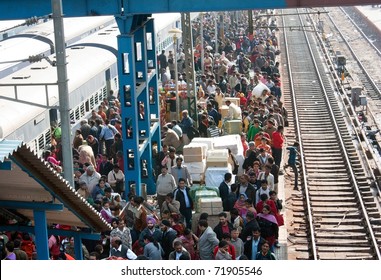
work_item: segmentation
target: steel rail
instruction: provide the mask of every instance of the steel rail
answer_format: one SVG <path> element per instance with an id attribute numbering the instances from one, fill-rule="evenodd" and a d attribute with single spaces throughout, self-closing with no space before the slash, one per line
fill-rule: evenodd
<path id="1" fill-rule="evenodd" d="M 374 247 L 374 251 L 376 255 L 377 259 L 381 259 L 381 255 L 377 240 L 374 233 L 372 226 L 369 219 L 365 205 L 362 198 L 361 192 L 358 185 L 354 179 L 355 184 L 354 185 L 359 201 L 368 230 L 369 235 Z M 348 41 L 342 33 L 332 17 L 328 12 L 328 16 L 335 27 L 344 41 L 363 72 L 375 91 L 381 96 L 380 90 L 371 78 L 368 72 L 360 61 L 360 58 L 358 57 Z M 350 21 L 355 25 L 358 30 L 359 28 L 349 16 L 345 12 L 341 7 L 341 9 L 347 16 Z M 373 47 L 373 48 L 377 49 L 369 40 L 362 31 L 361 32 L 364 37 Z M 351 176 L 353 173 L 353 179 L 354 177 L 353 171 L 351 168 Z M 378 50 L 378 54 L 381 55 L 381 54 Z"/>
<path id="2" fill-rule="evenodd" d="M 361 210 L 362 215 L 365 219 L 365 224 L 374 248 L 372 248 L 376 254 L 377 258 L 379 258 L 379 252 L 378 247 L 374 245 L 375 238 L 374 237 L 373 230 L 367 215 L 367 211 L 363 202 L 362 197 L 351 163 L 349 156 L 346 150 L 347 149 L 341 133 L 343 133 L 339 126 L 333 109 L 330 103 L 332 102 L 328 96 L 328 93 L 325 89 L 325 85 L 323 81 L 321 71 L 318 66 L 316 56 L 312 47 L 306 31 L 304 31 L 304 36 L 313 66 L 315 73 L 313 78 L 317 78 L 319 85 L 326 108 L 329 113 L 334 135 L 335 135 L 341 154 L 350 183 L 354 189 L 357 198 L 359 210 Z M 304 190 L 307 202 L 307 208 L 310 231 L 311 244 L 312 248 L 312 254 L 314 259 L 318 259 L 318 249 L 316 243 L 313 218 L 311 206 L 312 204 L 309 195 L 309 186 L 307 181 L 308 175 L 308 170 L 304 158 L 304 145 L 303 141 L 300 141 L 301 147 L 301 160 L 304 179 Z M 299 120 L 296 96 L 296 94 L 293 94 L 294 107 L 296 120 L 297 120 L 297 131 L 299 139 L 303 139 L 301 133 L 301 128 L 299 124 Z M 292 68 L 290 62 L 289 67 L 290 81 L 293 93 L 296 90 L 293 88 L 294 80 L 292 77 Z M 287 46 L 287 55 L 288 61 L 291 61 L 289 51 Z M 299 20 L 303 23 L 303 18 L 299 15 Z M 319 86 L 316 84 L 315 88 Z M 347 130 L 346 134 L 348 134 Z M 330 175 L 334 178 L 334 176 Z"/>
<path id="3" fill-rule="evenodd" d="M 306 170 L 306 166 L 304 160 L 304 152 L 301 134 L 300 124 L 298 120 L 299 118 L 297 105 L 294 85 L 294 81 L 292 73 L 291 64 L 287 62 L 287 67 L 289 75 L 289 83 L 291 92 L 292 100 L 296 131 L 297 137 L 296 137 L 300 145 L 299 148 L 301 167 L 301 182 L 303 185 L 301 192 L 303 188 L 307 190 L 307 183 L 306 185 L 307 180 L 302 179 L 307 174 Z M 315 239 L 313 220 L 312 212 L 310 208 L 307 209 L 308 214 L 308 218 L 311 236 L 310 235 L 311 241 L 313 258 L 317 261 L 318 257 Z M 286 52 L 285 54 L 288 62 L 290 60 L 290 53 L 288 44 L 287 39 L 287 32 L 283 32 L 284 39 L 284 43 Z M 307 191 L 306 192 L 306 199 L 308 204 L 310 203 L 310 199 Z M 285 17 L 282 17 L 283 25 L 285 25 Z"/>

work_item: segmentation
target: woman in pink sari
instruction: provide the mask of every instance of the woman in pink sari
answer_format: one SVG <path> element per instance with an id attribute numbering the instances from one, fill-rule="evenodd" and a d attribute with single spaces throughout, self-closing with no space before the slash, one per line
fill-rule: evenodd
<path id="1" fill-rule="evenodd" d="M 266 239 L 269 243 L 272 251 L 277 237 L 279 229 L 277 221 L 274 215 L 272 214 L 271 213 L 270 206 L 266 205 L 263 205 L 262 213 L 258 213 L 257 220 L 259 225 L 261 229 L 261 236 Z"/>
<path id="2" fill-rule="evenodd" d="M 244 221 L 246 220 L 246 216 L 248 209 L 247 210 L 246 205 L 247 195 L 245 193 L 241 193 L 238 198 L 234 205 L 234 209 L 235 207 L 239 212 L 239 216 L 241 216 L 244 220 Z"/>

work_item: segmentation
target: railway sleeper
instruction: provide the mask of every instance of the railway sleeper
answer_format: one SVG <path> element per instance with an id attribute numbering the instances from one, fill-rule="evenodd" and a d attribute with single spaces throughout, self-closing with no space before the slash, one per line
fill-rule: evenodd
<path id="1" fill-rule="evenodd" d="M 374 197 L 372 190 L 371 192 L 369 185 L 366 191 L 365 188 L 366 187 L 362 187 L 360 188 L 361 196 L 364 197 Z"/>
<path id="2" fill-rule="evenodd" d="M 299 246 L 295 248 L 295 251 L 302 252 L 310 252 L 310 248 L 307 246 L 300 246 L 300 244 L 297 245 Z"/>
<path id="3" fill-rule="evenodd" d="M 323 203 L 325 204 L 335 202 L 341 203 L 339 202 L 350 203 L 356 203 L 357 199 L 352 196 L 347 196 L 337 195 L 333 196 L 329 194 L 322 193 L 321 195 L 319 191 L 319 196 L 311 192 L 310 193 L 310 199 L 315 206 L 317 202 L 318 203 Z"/>
<path id="4" fill-rule="evenodd" d="M 363 253 L 372 254 L 372 250 L 368 246 L 360 247 L 362 246 L 356 247 L 351 246 L 345 247 L 332 247 L 326 246 L 328 247 L 323 246 L 319 246 L 318 251 L 321 252 L 336 252 L 340 253 L 349 252 L 354 252 Z"/>
<path id="5" fill-rule="evenodd" d="M 372 201 L 364 201 L 365 206 L 367 209 L 372 208 L 370 209 L 374 208 L 377 208 L 377 204 L 374 200 Z"/>
<path id="6" fill-rule="evenodd" d="M 355 212 L 331 213 L 314 213 L 313 215 L 314 219 L 318 218 L 319 219 L 323 219 L 327 218 L 332 219 L 332 218 L 341 219 L 345 219 L 349 218 L 356 219 L 361 219 L 362 216 L 360 215 L 358 211 L 353 211 Z M 305 218 L 305 212 L 304 214 L 298 213 L 294 213 L 294 217 L 301 217 Z"/>
<path id="7" fill-rule="evenodd" d="M 321 125 L 320 123 L 316 124 L 304 125 L 302 121 L 301 123 L 301 134 L 307 133 L 311 134 L 312 133 L 321 133 L 322 129 L 324 129 L 324 132 L 328 134 L 330 134 L 334 133 L 334 131 L 332 127 L 332 125 Z M 319 125 L 319 127 L 315 127 L 318 125 Z M 320 145 L 322 145 L 321 143 Z"/>
<path id="8" fill-rule="evenodd" d="M 307 151 L 306 149 L 304 152 L 305 157 L 317 157 L 322 156 L 324 157 L 329 154 L 330 156 L 335 157 L 340 157 L 342 158 L 340 151 L 338 151 L 336 147 L 329 148 L 320 146 L 316 147 L 312 150 L 310 149 Z M 308 145 L 305 145 L 303 142 L 303 147 L 308 147 Z M 324 155 L 323 153 L 324 151 Z"/>
<path id="9" fill-rule="evenodd" d="M 346 241 L 348 245 L 351 244 L 349 240 L 358 240 L 364 242 L 364 244 L 367 243 L 367 233 L 364 232 L 364 229 L 362 229 L 362 232 L 348 231 L 330 232 L 324 231 L 326 232 L 321 232 L 315 231 L 316 235 L 316 239 L 327 238 L 334 239 L 340 241 L 340 240 L 345 242 Z M 338 230 L 337 228 L 336 231 Z"/>
<path id="10" fill-rule="evenodd" d="M 318 166 L 312 170 L 310 169 L 312 169 L 310 166 L 308 171 L 307 169 L 308 175 L 315 173 L 319 173 L 323 175 L 325 174 L 326 177 L 333 176 L 330 174 L 334 173 L 332 174 L 340 173 L 345 175 L 347 174 L 345 174 L 347 170 L 343 168 L 339 168 L 331 169 L 333 168 L 327 165 L 325 166 Z"/>
<path id="11" fill-rule="evenodd" d="M 364 240 L 352 239 L 331 239 L 330 235 L 326 238 L 317 238 L 316 241 L 316 245 L 320 247 L 320 246 L 324 246 L 341 247 L 348 247 L 352 246 L 357 248 L 358 247 L 364 247 L 368 246 L 369 248 L 369 243 L 367 240 L 363 239 Z"/>
<path id="12" fill-rule="evenodd" d="M 314 142 L 321 142 L 323 139 L 324 141 L 331 140 L 335 140 L 336 142 L 337 137 L 333 135 L 319 134 L 303 134 L 303 139 L 306 140 Z"/>
<path id="13" fill-rule="evenodd" d="M 314 216 L 316 212 L 317 213 L 331 212 L 340 214 L 340 213 L 344 216 L 346 213 L 351 212 L 355 212 L 360 210 L 356 207 L 357 208 L 349 207 L 342 207 L 338 206 L 336 207 L 314 207 L 313 210 Z M 378 211 L 378 209 L 376 208 L 369 208 L 367 209 L 368 213 L 372 211 Z"/>
<path id="14" fill-rule="evenodd" d="M 373 260 L 374 258 L 372 254 L 368 254 L 364 253 L 363 254 L 357 253 L 351 254 L 350 252 L 346 253 L 339 253 L 333 252 L 329 253 L 328 252 L 324 253 L 319 253 L 318 255 L 320 260 L 349 260 L 347 259 L 354 260 Z"/>
<path id="15" fill-rule="evenodd" d="M 307 170 L 326 169 L 330 169 L 334 168 L 336 169 L 332 171 L 334 171 L 338 168 L 340 168 L 344 165 L 343 164 L 342 162 L 325 161 L 317 162 L 311 162 L 307 159 L 305 162 L 306 166 L 307 166 Z"/>
<path id="16" fill-rule="evenodd" d="M 328 218 L 324 218 L 324 220 L 320 219 L 315 219 L 315 216 L 314 219 L 314 223 L 316 223 L 322 221 L 324 222 L 324 224 L 336 226 L 334 225 L 358 225 L 359 221 L 359 219 L 349 218 Z M 305 220 L 303 219 L 298 218 L 293 220 L 296 223 L 300 223 L 304 222 L 305 224 Z"/>
<path id="17" fill-rule="evenodd" d="M 325 232 L 329 232 L 333 234 L 341 235 L 342 237 L 343 233 L 342 235 L 343 230 L 345 233 L 351 232 L 350 233 L 354 232 L 358 232 L 363 233 L 364 231 L 364 227 L 358 224 L 361 224 L 361 220 L 360 222 L 359 220 L 357 225 L 348 225 L 341 224 L 338 226 L 332 226 L 331 224 L 325 225 L 327 224 L 320 224 L 320 226 L 317 230 L 317 228 L 315 228 L 315 231 L 321 233 Z"/>

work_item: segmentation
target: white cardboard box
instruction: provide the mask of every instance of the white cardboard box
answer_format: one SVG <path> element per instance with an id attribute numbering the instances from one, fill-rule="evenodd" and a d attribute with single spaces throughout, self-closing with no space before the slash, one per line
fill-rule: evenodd
<path id="1" fill-rule="evenodd" d="M 208 145 L 207 146 L 208 151 L 209 150 L 213 150 L 213 138 L 197 137 L 196 137 L 192 139 L 191 144 L 199 143 L 204 144 Z"/>

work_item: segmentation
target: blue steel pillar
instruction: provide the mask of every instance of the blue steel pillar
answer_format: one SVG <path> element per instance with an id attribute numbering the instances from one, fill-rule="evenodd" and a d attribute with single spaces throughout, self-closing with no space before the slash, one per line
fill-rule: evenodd
<path id="1" fill-rule="evenodd" d="M 49 260 L 48 236 L 47 224 L 46 219 L 46 215 L 45 210 L 33 210 L 34 215 L 35 229 L 35 241 L 37 253 L 37 256 L 39 260 Z"/>
<path id="2" fill-rule="evenodd" d="M 159 152 L 161 149 L 160 124 L 160 104 L 159 100 L 158 77 L 158 73 L 156 73 L 157 64 L 156 43 L 154 23 L 154 19 L 152 19 L 146 23 L 146 34 L 153 34 L 149 36 L 151 43 L 147 44 L 147 56 L 148 70 L 150 73 L 151 79 L 149 80 L 148 87 L 149 100 L 148 100 L 150 116 L 150 143 L 151 147 L 149 157 L 149 161 L 147 161 L 148 171 L 148 177 L 145 182 L 147 185 L 147 194 L 156 194 L 156 184 L 153 175 L 153 169 L 156 163 L 152 157 L 152 152 L 153 144 L 156 144 Z"/>
<path id="3" fill-rule="evenodd" d="M 123 143 L 124 159 L 126 184 L 125 191 L 125 199 L 127 199 L 127 194 L 129 193 L 131 185 L 135 183 L 136 189 L 136 194 L 140 196 L 140 190 L 141 176 L 139 154 L 138 108 L 136 102 L 136 87 L 135 64 L 135 56 L 134 35 L 123 33 L 121 27 L 121 35 L 118 36 L 118 66 L 119 84 L 121 103 L 122 123 L 123 129 L 122 133 L 123 139 Z M 120 20 L 117 19 L 119 25 Z"/>
<path id="4" fill-rule="evenodd" d="M 75 235 L 74 238 L 74 245 L 75 259 L 78 260 L 83 260 L 84 255 L 83 257 L 82 243 L 82 239 L 80 235 Z"/>
<path id="5" fill-rule="evenodd" d="M 126 184 L 125 199 L 133 183 L 135 186 L 137 196 L 142 194 L 141 189 L 142 176 L 141 166 L 142 160 L 146 160 L 147 166 L 148 176 L 143 179 L 147 185 L 149 194 L 156 192 L 155 179 L 152 172 L 152 168 L 154 164 L 152 157 L 152 142 L 153 138 L 160 146 L 159 125 L 159 110 L 157 80 L 155 69 L 157 61 L 156 56 L 154 27 L 152 19 L 147 21 L 147 15 L 125 16 L 121 15 L 116 17 L 121 34 L 118 38 L 118 62 L 119 84 L 121 103 L 121 112 L 123 128 L 123 138 Z M 144 117 L 140 117 L 139 110 L 140 103 L 144 105 Z M 155 117 L 151 118 L 152 113 Z"/>
<path id="6" fill-rule="evenodd" d="M 138 93 L 137 100 L 138 106 L 143 103 L 144 109 L 144 116 L 142 119 L 139 115 L 138 121 L 139 131 L 139 140 L 143 145 L 140 151 L 140 164 L 144 161 L 146 162 L 147 170 L 147 176 L 142 177 L 142 182 L 146 183 L 150 190 L 155 183 L 153 179 L 152 168 L 152 153 L 151 128 L 150 112 L 149 99 L 149 82 L 152 75 L 148 75 L 148 68 L 147 45 L 147 39 L 146 24 L 135 32 L 135 44 L 141 43 L 142 46 L 145 46 L 141 53 L 141 60 L 136 61 L 137 82 L 145 85 L 145 87 L 142 91 Z M 152 35 L 154 36 L 154 32 Z M 135 49 L 139 49 L 138 47 Z"/>

